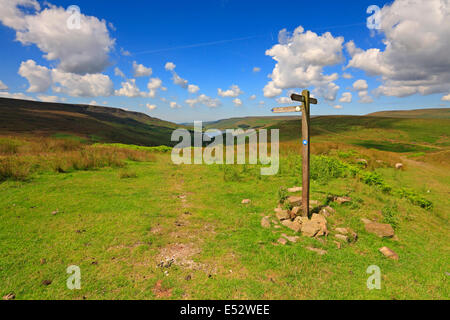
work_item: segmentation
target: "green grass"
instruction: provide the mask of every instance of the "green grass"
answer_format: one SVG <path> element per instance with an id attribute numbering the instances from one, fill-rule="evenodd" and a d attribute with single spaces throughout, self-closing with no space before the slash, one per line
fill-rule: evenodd
<path id="1" fill-rule="evenodd" d="M 346 194 L 354 199 L 351 205 L 333 205 L 338 212 L 329 219 L 330 231 L 339 226 L 350 227 L 360 235 L 357 242 L 338 249 L 333 241 L 333 233 L 322 241 L 302 237 L 299 243 L 282 246 L 273 245 L 282 233 L 293 234 L 289 229 L 264 229 L 259 225 L 263 215 L 272 215 L 279 198 L 278 189 L 295 185 L 298 179 L 283 162 L 280 175 L 255 178 L 256 166 L 237 166 L 233 168 L 240 179 L 227 179 L 222 166 L 190 165 L 175 166 L 171 163 L 169 154 L 158 154 L 155 162 L 129 162 L 126 171 L 133 173 L 133 178 L 122 179 L 115 168 L 106 168 L 94 171 L 77 171 L 65 174 L 43 173 L 28 182 L 8 181 L 0 184 L 0 210 L 2 217 L 0 228 L 1 253 L 0 257 L 1 295 L 14 291 L 18 299 L 157 299 L 162 298 L 154 288 L 159 280 L 172 299 L 448 299 L 449 288 L 446 274 L 448 263 L 448 211 L 441 211 L 450 204 L 446 197 L 435 197 L 436 207 L 429 212 L 407 201 L 390 195 L 353 177 L 330 176 L 327 181 L 312 181 L 312 198 L 325 203 L 328 194 Z M 195 253 L 189 257 L 196 265 L 193 269 L 175 264 L 168 268 L 158 268 L 161 252 L 179 243 L 193 245 Z M 360 217 L 396 222 L 397 241 L 380 239 L 364 230 Z M 367 266 L 377 264 L 382 270 L 382 291 L 366 289 Z M 66 268 L 73 264 L 81 267 L 82 289 L 71 291 L 66 288 Z M 382 246 L 387 246 L 399 253 L 400 261 L 385 259 L 377 250 Z M 381 174 L 389 181 L 394 174 L 400 183 L 410 174 L 386 168 Z M 321 256 L 307 250 L 306 245 L 326 249 L 328 254 Z M 448 190 L 448 184 L 437 183 L 431 189 L 437 191 Z M 253 200 L 249 206 L 240 203 L 245 197 Z M 50 286 L 41 285 L 42 280 L 53 280 Z M 56 216 L 50 213 L 58 209 Z"/>
<path id="2" fill-rule="evenodd" d="M 449 240 L 450 174 L 448 169 L 449 119 L 428 119 L 340 116 L 312 118 L 311 198 L 332 206 L 337 212 L 328 218 L 330 235 L 320 240 L 302 237 L 298 244 L 274 245 L 281 234 L 294 235 L 288 228 L 263 229 L 260 224 L 263 215 L 275 219 L 273 208 L 287 195 L 286 188 L 301 184 L 300 147 L 300 122 L 297 117 L 286 119 L 256 117 L 224 120 L 220 125 L 229 128 L 242 126 L 280 128 L 281 171 L 275 176 L 260 176 L 259 166 L 191 165 L 176 166 L 170 161 L 170 147 L 144 147 L 132 137 L 147 134 L 150 127 L 137 127 L 123 138 L 130 121 L 119 122 L 91 141 L 108 141 L 106 145 L 98 143 L 89 148 L 111 148 L 115 153 L 130 153 L 118 167 L 95 165 L 82 170 L 72 167 L 63 174 L 50 166 L 58 156 L 39 158 L 44 165 L 29 176 L 27 170 L 31 157 L 41 157 L 38 149 L 16 137 L 0 138 L 0 160 L 5 161 L 5 175 L 18 175 L 0 183 L 0 295 L 15 292 L 17 299 L 449 299 L 448 268 L 450 263 Z M 381 239 L 365 231 L 361 217 L 391 224 L 395 229 L 396 239 Z M 335 227 L 349 227 L 359 234 L 358 240 L 339 249 L 334 242 Z M 376 264 L 382 269 L 382 289 L 369 291 L 366 286 L 366 267 Z M 81 266 L 82 289 L 71 291 L 66 288 L 66 268 L 71 265 Z M 49 150 L 60 149 L 69 154 L 77 149 L 70 132 L 57 131 L 58 149 L 48 142 Z M 186 253 L 183 266 L 176 263 L 168 267 L 159 267 L 163 255 L 173 254 Z M 381 246 L 387 246 L 399 254 L 399 261 L 388 260 L 377 251 Z M 329 195 L 349 196 L 353 201 L 342 205 L 327 201 Z M 132 155 L 142 151 L 152 155 L 152 162 Z M 305 248 L 309 246 L 325 249 L 328 253 L 322 256 Z M 358 164 L 359 157 L 368 160 L 367 168 Z M 404 163 L 404 170 L 393 169 L 396 162 Z M 248 206 L 240 203 L 246 198 L 253 200 Z M 42 280 L 52 280 L 51 285 L 43 286 Z"/>
<path id="3" fill-rule="evenodd" d="M 434 148 L 421 146 L 417 145 L 402 143 L 395 143 L 387 141 L 378 141 L 369 140 L 365 141 L 359 141 L 354 143 L 355 145 L 362 146 L 366 148 L 371 148 L 379 150 L 386 151 L 401 153 L 414 152 L 419 152 L 435 150 Z"/>

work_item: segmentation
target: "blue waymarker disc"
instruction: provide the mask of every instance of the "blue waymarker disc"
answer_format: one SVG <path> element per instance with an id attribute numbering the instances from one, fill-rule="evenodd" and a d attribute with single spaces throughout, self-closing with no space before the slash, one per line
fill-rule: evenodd
<path id="1" fill-rule="evenodd" d="M 304 140 L 303 141 L 304 146 L 305 145 L 309 144 L 308 143 L 306 139 Z"/>

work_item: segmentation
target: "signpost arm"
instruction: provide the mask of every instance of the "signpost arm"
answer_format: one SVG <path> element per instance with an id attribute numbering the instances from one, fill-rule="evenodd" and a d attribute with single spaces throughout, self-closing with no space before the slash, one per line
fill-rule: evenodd
<path id="1" fill-rule="evenodd" d="M 309 217 L 309 206 L 310 174 L 310 94 L 308 90 L 303 90 L 301 95 L 305 98 L 302 107 L 302 160 L 302 215 L 308 217 Z"/>

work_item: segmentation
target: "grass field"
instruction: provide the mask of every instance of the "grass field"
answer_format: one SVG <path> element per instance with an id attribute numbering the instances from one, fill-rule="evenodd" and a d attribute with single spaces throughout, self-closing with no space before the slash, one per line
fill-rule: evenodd
<path id="1" fill-rule="evenodd" d="M 294 235 L 293 231 L 284 227 L 264 229 L 261 225 L 261 217 L 269 215 L 273 220 L 280 187 L 291 187 L 300 183 L 298 125 L 293 119 L 278 123 L 282 139 L 280 172 L 274 176 L 260 176 L 258 165 L 231 166 L 213 165 L 173 165 L 167 147 L 150 148 L 116 144 L 91 144 L 63 134 L 48 138 L 46 149 L 36 150 L 37 141 L 32 138 L 4 136 L 0 143 L 0 164 L 27 156 L 34 165 L 25 176 L 5 175 L 0 184 L 0 260 L 1 296 L 13 292 L 17 299 L 449 299 L 449 240 L 450 174 L 448 169 L 449 119 L 330 118 L 313 119 L 311 198 L 325 205 L 329 195 L 349 196 L 353 201 L 345 204 L 330 203 L 337 212 L 328 218 L 330 235 L 318 239 L 303 237 L 296 243 L 276 244 L 281 234 Z M 394 227 L 396 236 L 391 239 L 382 239 L 365 231 L 361 217 L 389 223 Z M 358 240 L 338 248 L 333 240 L 336 227 L 350 227 L 358 234 Z M 366 269 L 371 265 L 380 266 L 382 276 L 382 290 L 368 290 Z M 81 270 L 81 290 L 68 290 L 66 267 L 77 264 Z M 398 261 L 387 259 L 377 250 L 383 246 L 391 248 L 400 256 Z M 68 166 L 62 171 L 55 164 L 58 159 L 66 159 Z M 367 169 L 357 165 L 359 157 L 368 160 Z M 318 248 L 328 251 L 323 256 L 306 248 Z M 396 170 L 393 165 L 398 162 L 404 163 L 404 170 Z M 77 166 L 82 159 L 100 159 Z M 427 211 L 420 200 L 432 204 Z M 252 200 L 248 206 L 240 203 L 246 198 Z M 98 148 L 105 148 L 105 153 L 94 153 Z M 262 127 L 278 126 L 271 122 Z M 110 153 L 109 162 L 102 161 Z M 406 188 L 410 194 L 399 192 Z"/>

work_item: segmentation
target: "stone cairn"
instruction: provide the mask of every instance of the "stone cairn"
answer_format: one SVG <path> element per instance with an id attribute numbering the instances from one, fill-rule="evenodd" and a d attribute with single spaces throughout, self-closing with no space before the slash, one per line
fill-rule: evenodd
<path id="1" fill-rule="evenodd" d="M 310 200 L 310 209 L 313 214 L 309 217 L 304 216 L 301 208 L 302 198 L 294 194 L 302 191 L 302 187 L 293 187 L 286 190 L 293 195 L 285 197 L 274 210 L 276 219 L 273 219 L 269 216 L 264 216 L 261 221 L 262 228 L 269 228 L 273 225 L 275 229 L 279 229 L 283 226 L 306 237 L 313 237 L 318 239 L 321 237 L 328 237 L 330 232 L 327 218 L 335 214 L 336 210 L 327 205 L 320 205 L 319 201 L 315 200 Z M 358 237 L 357 233 L 350 228 L 346 227 L 337 227 L 332 230 L 333 240 L 339 250 L 343 245 L 357 241 Z M 374 234 L 382 238 L 390 238 L 394 237 L 394 230 L 389 224 L 379 223 L 366 219 L 362 219 L 366 231 Z M 300 236 L 289 236 L 283 233 L 276 244 L 284 245 L 290 242 L 294 243 L 300 240 Z M 397 260 L 398 256 L 394 251 L 386 247 L 383 247 L 378 250 L 388 258 Z M 351 202 L 352 198 L 348 197 L 330 196 L 329 200 L 340 205 L 346 203 Z M 321 255 L 326 254 L 326 250 L 312 247 L 305 248 Z"/>

